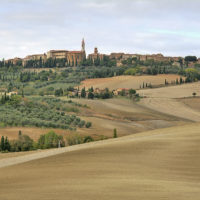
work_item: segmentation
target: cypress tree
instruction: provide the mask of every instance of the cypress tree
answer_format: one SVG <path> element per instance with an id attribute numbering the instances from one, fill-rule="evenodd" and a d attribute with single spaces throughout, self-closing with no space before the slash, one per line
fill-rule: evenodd
<path id="1" fill-rule="evenodd" d="M 4 151 L 5 149 L 5 145 L 4 136 L 2 136 L 1 139 L 1 151 Z"/>
<path id="2" fill-rule="evenodd" d="M 118 137 L 117 134 L 117 130 L 116 127 L 113 131 L 113 138 L 117 138 Z"/>
<path id="3" fill-rule="evenodd" d="M 81 93 L 81 97 L 84 98 L 86 97 L 86 93 L 85 88 L 82 88 Z"/>
<path id="4" fill-rule="evenodd" d="M 8 151 L 10 151 L 10 144 L 8 138 L 6 137 L 4 145 L 4 149 Z"/>
<path id="5" fill-rule="evenodd" d="M 18 136 L 21 136 L 22 135 L 22 131 L 20 130 L 19 129 Z"/>

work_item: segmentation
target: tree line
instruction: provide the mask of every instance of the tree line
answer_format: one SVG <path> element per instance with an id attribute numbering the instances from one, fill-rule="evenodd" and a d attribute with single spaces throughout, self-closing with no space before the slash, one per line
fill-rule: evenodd
<path id="1" fill-rule="evenodd" d="M 39 140 L 35 141 L 29 136 L 21 133 L 23 132 L 19 130 L 18 134 L 18 138 L 14 140 L 9 141 L 7 137 L 2 136 L 1 138 L 0 145 L 0 152 L 14 152 L 29 151 L 33 150 L 42 149 L 59 148 L 72 145 L 86 143 L 94 141 L 94 139 L 90 136 L 83 136 L 76 134 L 74 134 L 68 135 L 65 140 L 62 135 L 58 135 L 53 131 L 49 131 L 48 133 L 40 135 Z"/>

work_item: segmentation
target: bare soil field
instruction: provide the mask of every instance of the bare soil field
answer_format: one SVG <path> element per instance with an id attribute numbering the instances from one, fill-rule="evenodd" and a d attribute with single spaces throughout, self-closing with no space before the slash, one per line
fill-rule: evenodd
<path id="1" fill-rule="evenodd" d="M 191 97 L 192 93 L 195 92 L 199 95 L 200 87 L 200 82 L 175 86 L 152 89 L 139 90 L 140 96 L 147 96 L 138 103 L 131 101 L 133 100 L 122 98 L 116 98 L 105 100 L 72 99 L 76 102 L 88 105 L 88 108 L 80 107 L 80 112 L 78 115 L 83 119 L 87 121 L 91 121 L 93 125 L 90 129 L 82 128 L 84 129 L 77 129 L 77 133 L 84 135 L 91 135 L 98 138 L 102 136 L 111 137 L 113 136 L 113 129 L 117 128 L 119 136 L 122 136 L 154 129 L 162 128 L 184 124 L 191 121 L 200 122 L 200 114 L 199 109 L 196 109 L 198 105 L 198 96 L 194 100 L 190 100 L 190 105 L 186 102 L 188 97 Z M 18 138 L 18 131 L 22 129 L 22 133 L 28 135 L 35 140 L 37 140 L 41 134 L 45 134 L 52 129 L 33 128 L 23 127 L 17 127 L 11 128 L 0 128 L 0 135 L 8 136 L 10 140 Z M 71 133 L 69 130 L 53 129 L 54 131 L 59 134 L 63 135 L 64 137 Z M 184 101 L 180 100 L 186 97 Z M 61 98 L 65 99 L 66 97 Z"/>
<path id="2" fill-rule="evenodd" d="M 196 82 L 194 83 L 183 84 L 181 85 L 171 86 L 159 88 L 151 89 L 146 89 L 140 90 L 138 91 L 140 95 L 148 97 L 159 98 L 178 98 L 191 97 L 193 92 L 196 92 L 197 96 L 200 96 L 200 82 Z"/>
<path id="3" fill-rule="evenodd" d="M 171 75 L 166 75 L 148 76 L 120 76 L 108 78 L 103 78 L 89 79 L 85 80 L 82 82 L 80 87 L 82 88 L 83 87 L 89 88 L 92 86 L 95 88 L 99 88 L 101 89 L 108 88 L 111 90 L 121 88 L 129 88 L 138 89 L 143 85 L 143 81 L 146 85 L 146 83 L 150 84 L 151 82 L 152 86 L 163 85 L 165 84 L 165 78 L 170 84 L 172 80 L 173 81 L 176 81 L 177 78 L 180 79 L 180 76 L 178 75 L 173 75 L 169 74 Z"/>
<path id="4" fill-rule="evenodd" d="M 40 152 L 49 151 L 47 150 L 38 150 L 34 151 L 30 151 L 22 152 L 18 152 L 4 153 L 0 153 L 0 160 L 4 159 L 20 157 L 22 156 L 34 154 Z M 2 162 L 1 160 L 0 162 Z"/>
<path id="5" fill-rule="evenodd" d="M 23 131 L 22 132 L 22 134 L 29 135 L 33 140 L 37 140 L 40 136 L 41 134 L 45 134 L 52 130 L 61 135 L 66 136 L 72 132 L 68 130 L 58 129 L 50 129 L 44 128 L 28 127 L 7 127 L 5 128 L 0 128 L 0 137 L 3 136 L 7 136 L 10 140 L 17 139 L 18 137 L 19 130 Z"/>
<path id="6" fill-rule="evenodd" d="M 190 106 L 182 100 L 179 99 L 191 97 L 193 92 L 196 92 L 198 97 L 200 94 L 200 82 L 195 82 L 197 83 L 179 85 L 177 86 L 173 86 L 169 87 L 152 89 L 140 90 L 138 91 L 140 95 L 146 97 L 141 100 L 139 104 L 155 111 L 161 112 L 167 114 L 193 121 L 199 122 L 200 120 L 200 113 L 198 109 L 194 106 L 194 102 L 190 101 Z"/>
<path id="7" fill-rule="evenodd" d="M 68 199 L 76 200 L 81 199 L 119 200 L 123 199 L 130 200 L 136 199 L 145 200 L 159 200 L 164 199 L 187 200 L 194 200 L 199 199 L 200 193 L 200 150 L 199 146 L 200 140 L 200 123 L 185 126 L 165 128 L 124 137 L 113 140 L 106 140 L 99 143 L 92 143 L 74 146 L 72 151 L 58 155 L 35 160 L 8 167 L 1 168 L 0 175 L 0 199 L 7 200 L 19 200 L 24 199 L 28 200 L 43 199 L 47 200 Z"/>
<path id="8" fill-rule="evenodd" d="M 154 111 L 145 107 L 141 106 L 129 99 L 121 98 L 112 98 L 114 99 L 102 100 L 75 99 L 73 101 L 84 104 L 88 105 L 89 109 L 83 109 L 80 114 L 82 119 L 87 121 L 91 121 L 93 125 L 90 129 L 83 129 L 77 130 L 82 134 L 86 135 L 87 134 L 95 136 L 99 135 L 103 135 L 109 137 L 113 137 L 113 129 L 117 127 L 118 135 L 123 136 L 148 130 L 154 130 L 152 129 L 174 126 L 187 123 L 187 121 L 182 119 Z"/>
<path id="9" fill-rule="evenodd" d="M 112 98 L 114 99 L 102 100 L 74 99 L 72 100 L 74 101 L 88 106 L 88 108 L 80 107 L 80 111 L 78 114 L 83 120 L 92 122 L 92 127 L 88 129 L 86 128 L 78 128 L 76 132 L 82 135 L 92 135 L 96 140 L 104 136 L 108 138 L 113 137 L 113 129 L 116 128 L 119 136 L 123 136 L 131 134 L 159 128 L 162 128 L 179 125 L 188 123 L 187 120 L 168 114 L 161 113 L 143 106 L 139 105 L 131 100 L 123 98 Z M 0 128 L 0 136 L 7 136 L 10 140 L 17 139 L 19 130 L 21 130 L 23 134 L 29 135 L 32 139 L 36 140 L 41 136 L 39 135 L 47 133 L 51 130 L 55 131 L 57 134 L 62 135 L 65 139 L 68 134 L 75 133 L 69 130 L 55 129 L 40 128 L 30 127 L 8 127 L 4 128 Z M 60 98 L 64 100 L 67 98 L 65 97 Z"/>
<path id="10" fill-rule="evenodd" d="M 193 97 L 189 97 L 191 98 L 183 98 L 178 100 L 183 103 L 187 106 L 193 109 L 194 110 L 195 110 L 200 112 L 200 98 L 198 97 L 193 98 L 195 97 Z"/>

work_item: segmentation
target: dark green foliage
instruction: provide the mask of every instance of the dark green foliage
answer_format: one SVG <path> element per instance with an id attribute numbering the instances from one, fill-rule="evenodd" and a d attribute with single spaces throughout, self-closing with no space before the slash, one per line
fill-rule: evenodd
<path id="1" fill-rule="evenodd" d="M 1 139 L 0 147 L 0 151 L 5 152 L 6 151 L 10 151 L 11 149 L 10 143 L 7 137 L 5 139 L 4 136 L 2 136 Z"/>
<path id="2" fill-rule="evenodd" d="M 185 59 L 186 62 L 196 62 L 197 61 L 197 57 L 195 56 L 186 56 Z"/>
<path id="3" fill-rule="evenodd" d="M 68 136 L 67 135 L 66 139 L 69 146 L 74 145 L 86 143 L 91 142 L 95 141 L 94 140 L 91 136 L 82 136 L 79 134 L 72 134 Z"/>
<path id="4" fill-rule="evenodd" d="M 85 126 L 85 122 L 86 121 L 82 120 L 78 123 L 78 127 L 81 128 Z"/>
<path id="5" fill-rule="evenodd" d="M 13 95 L 9 96 L 5 93 L 1 98 L 0 104 L 14 105 L 15 106 L 19 104 L 22 100 L 22 97 L 17 95 Z"/>
<path id="6" fill-rule="evenodd" d="M 117 134 L 117 130 L 116 127 L 113 131 L 113 138 L 117 138 L 118 137 Z"/>
<path id="7" fill-rule="evenodd" d="M 90 91 L 88 94 L 88 99 L 94 99 L 94 95 L 93 92 Z"/>
<path id="8" fill-rule="evenodd" d="M 3 151 L 5 150 L 5 143 L 4 136 L 2 136 L 1 139 L 0 150 Z"/>
<path id="9" fill-rule="evenodd" d="M 132 89 L 130 89 L 129 92 L 129 96 L 131 97 L 136 94 L 136 90 Z"/>
<path id="10" fill-rule="evenodd" d="M 197 94 L 195 93 L 197 92 L 194 92 L 192 94 L 194 98 Z"/>
<path id="11" fill-rule="evenodd" d="M 22 131 L 20 130 L 19 129 L 18 136 L 21 136 L 22 135 Z"/>
<path id="12" fill-rule="evenodd" d="M 106 88 L 105 91 L 101 92 L 98 94 L 94 94 L 94 97 L 97 98 L 104 99 L 108 99 L 113 97 L 113 93 L 108 90 L 110 89 Z"/>
<path id="13" fill-rule="evenodd" d="M 12 141 L 11 144 L 11 151 L 16 152 L 24 151 L 28 151 L 33 150 L 33 140 L 27 135 L 19 135 L 17 140 Z"/>
<path id="14" fill-rule="evenodd" d="M 4 150 L 6 151 L 10 151 L 11 149 L 10 143 L 7 137 L 6 137 L 4 145 Z"/>
<path id="15" fill-rule="evenodd" d="M 86 97 L 86 92 L 85 88 L 82 88 L 81 93 L 81 97 L 84 98 Z"/>
<path id="16" fill-rule="evenodd" d="M 86 128 L 90 128 L 92 125 L 92 123 L 91 122 L 87 122 L 85 125 Z"/>
<path id="17" fill-rule="evenodd" d="M 75 130 L 76 127 L 82 127 L 86 124 L 83 122 L 77 123 L 77 119 L 81 119 L 73 115 L 66 114 L 66 112 L 78 112 L 77 107 L 84 106 L 78 103 L 70 102 L 71 106 L 67 101 L 61 101 L 60 99 L 43 97 L 44 98 L 39 98 L 23 99 L 17 104 L 12 101 L 8 104 L 0 105 L 0 110 L 1 114 L 0 117 L 0 121 L 7 126 L 26 126 L 30 127 L 33 126 L 38 127 L 57 128 Z M 17 96 L 13 99 L 16 100 Z"/>
<path id="18" fill-rule="evenodd" d="M 13 141 L 9 142 L 8 138 L 4 139 L 4 138 L 2 135 L 0 149 L 3 152 L 11 152 L 9 151 L 15 152 L 26 151 L 35 150 L 39 148 L 42 149 L 54 148 L 63 147 L 65 146 L 65 143 L 63 137 L 58 135 L 53 131 L 50 131 L 50 132 L 44 135 L 41 135 L 37 142 L 35 142 L 27 135 L 18 135 L 18 139 Z"/>
<path id="19" fill-rule="evenodd" d="M 94 141 L 94 139 L 90 136 L 85 136 L 83 140 L 83 143 L 86 143 Z"/>
<path id="20" fill-rule="evenodd" d="M 55 90 L 55 96 L 63 96 L 63 89 L 61 88 L 57 90 Z"/>

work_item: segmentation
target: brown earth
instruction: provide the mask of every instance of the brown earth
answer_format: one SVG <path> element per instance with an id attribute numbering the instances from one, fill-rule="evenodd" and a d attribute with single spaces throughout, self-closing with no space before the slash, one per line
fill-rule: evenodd
<path id="1" fill-rule="evenodd" d="M 174 126 L 187 123 L 187 120 L 180 118 L 182 117 L 171 116 L 170 113 L 166 114 L 147 108 L 129 99 L 121 98 L 112 98 L 114 99 L 102 100 L 74 99 L 71 99 L 75 102 L 88 105 L 88 108 L 82 107 L 79 108 L 80 112 L 77 114 L 86 121 L 92 121 L 92 127 L 88 129 L 86 128 L 77 129 L 77 133 L 84 135 L 91 135 L 96 138 L 98 138 L 102 136 L 111 137 L 113 136 L 113 129 L 117 127 L 118 135 L 122 136 L 154 129 L 167 127 Z M 56 133 L 64 136 L 64 138 L 72 132 L 68 130 L 56 129 L 37 128 L 31 127 L 8 127 L 6 128 L 0 128 L 0 136 L 7 136 L 10 140 L 17 139 L 19 130 L 24 134 L 28 135 L 35 140 L 39 138 L 41 134 L 44 134 L 53 129 Z M 60 99 L 66 100 L 67 96 Z"/>
<path id="2" fill-rule="evenodd" d="M 73 101 L 84 104 L 88 105 L 89 109 L 85 109 L 81 110 L 80 117 L 87 121 L 91 121 L 93 125 L 90 129 L 79 129 L 78 131 L 83 134 L 87 135 L 87 134 L 95 136 L 96 135 L 103 135 L 109 137 L 113 137 L 113 129 L 116 128 L 119 136 L 123 136 L 131 134 L 155 129 L 178 125 L 187 123 L 187 121 L 182 119 L 151 110 L 145 107 L 139 105 L 135 102 L 129 99 L 121 98 L 112 98 L 114 99 L 100 100 L 77 99 L 73 99 Z"/>
<path id="3" fill-rule="evenodd" d="M 200 140 L 200 124 L 192 124 L 190 125 L 156 130 L 135 135 L 128 136 L 114 140 L 108 140 L 104 141 L 100 144 L 91 143 L 83 149 L 81 144 L 77 148 L 70 152 L 8 167 L 1 168 L 0 175 L 0 199 L 5 200 L 19 200 L 24 199 L 28 200 L 43 199 L 47 200 L 68 199 L 76 200 L 81 199 L 119 200 L 124 199 L 129 200 L 159 200 L 164 199 L 187 200 L 197 200 L 200 196 L 200 150 L 199 146 Z"/>
<path id="4" fill-rule="evenodd" d="M 192 97 L 188 98 L 183 98 L 178 100 L 183 103 L 187 106 L 197 111 L 200 111 L 200 97 Z"/>
<path id="5" fill-rule="evenodd" d="M 169 87 L 152 89 L 140 90 L 138 91 L 140 95 L 146 97 L 141 100 L 139 104 L 155 111 L 157 111 L 166 114 L 172 115 L 181 118 L 187 119 L 187 120 L 199 122 L 200 120 L 200 113 L 198 109 L 197 109 L 193 106 L 194 102 L 191 101 L 189 106 L 185 103 L 179 99 L 191 97 L 193 92 L 196 92 L 198 97 L 200 94 L 200 82 L 195 82 L 197 83 L 186 84 L 175 86 L 171 86 Z"/>
<path id="6" fill-rule="evenodd" d="M 150 84 L 151 82 L 152 86 L 163 85 L 165 84 L 165 78 L 170 84 L 172 81 L 176 81 L 177 78 L 180 79 L 180 76 L 178 75 L 169 74 L 171 75 L 165 75 L 147 76 L 149 75 L 141 76 L 118 76 L 109 78 L 105 78 L 87 79 L 83 81 L 82 82 L 80 88 L 84 87 L 89 88 L 93 86 L 95 88 L 99 88 L 101 89 L 108 88 L 111 90 L 121 88 L 128 88 L 139 89 L 141 85 L 142 87 L 143 85 L 143 81 L 146 85 L 146 83 Z"/>
<path id="7" fill-rule="evenodd" d="M 34 127 L 7 127 L 5 128 L 0 128 L 0 136 L 7 136 L 10 140 L 17 139 L 18 137 L 19 130 L 23 131 L 22 132 L 22 134 L 29 135 L 33 140 L 37 140 L 40 136 L 41 134 L 45 134 L 52 130 L 56 132 L 57 134 L 61 135 L 66 136 L 71 133 L 69 130 L 57 129 L 38 128 Z"/>

